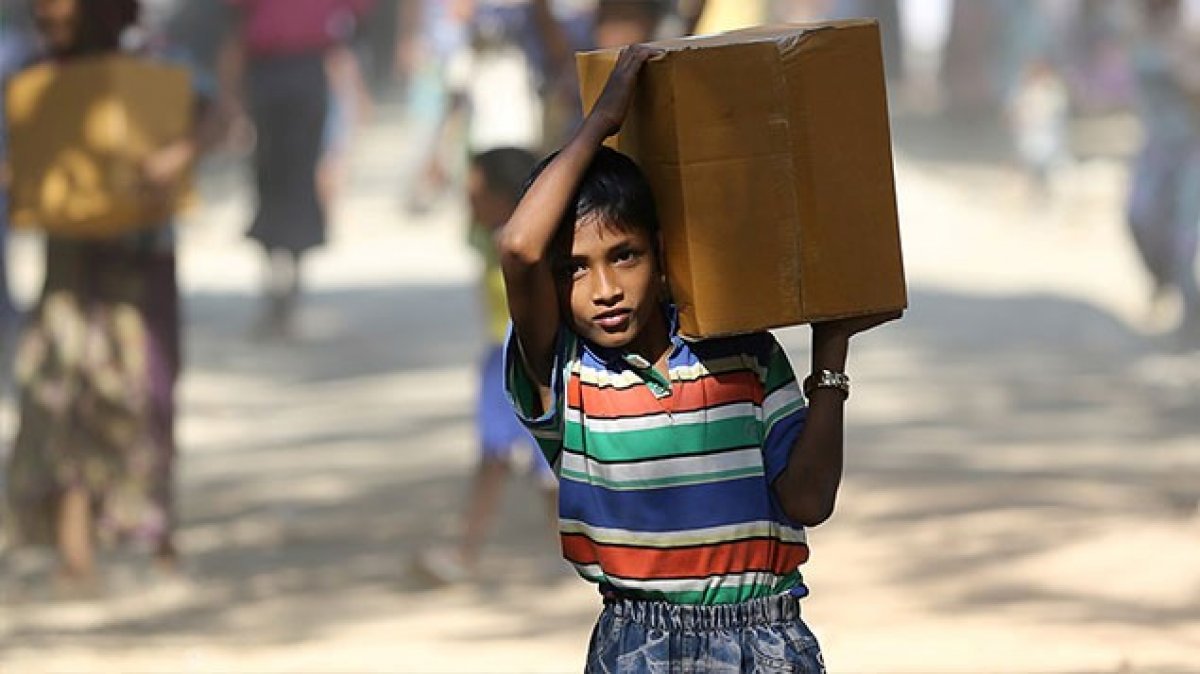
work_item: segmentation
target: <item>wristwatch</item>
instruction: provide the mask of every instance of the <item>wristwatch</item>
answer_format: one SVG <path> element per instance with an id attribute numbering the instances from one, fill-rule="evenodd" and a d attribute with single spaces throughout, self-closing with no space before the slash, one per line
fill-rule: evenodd
<path id="1" fill-rule="evenodd" d="M 809 375 L 804 381 L 802 386 L 805 397 L 810 397 L 817 388 L 834 388 L 841 392 L 844 400 L 849 397 L 850 389 L 850 378 L 843 372 L 836 372 L 825 368 Z"/>

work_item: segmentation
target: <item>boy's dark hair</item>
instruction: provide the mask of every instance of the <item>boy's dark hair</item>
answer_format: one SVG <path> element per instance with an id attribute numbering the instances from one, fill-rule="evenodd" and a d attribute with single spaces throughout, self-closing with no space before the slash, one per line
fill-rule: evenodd
<path id="1" fill-rule="evenodd" d="M 506 147 L 489 150 L 475 155 L 470 163 L 480 171 L 488 189 L 511 199 L 514 204 L 518 202 L 524 192 L 527 179 L 538 163 L 537 157 L 532 153 L 521 148 Z"/>
<path id="2" fill-rule="evenodd" d="M 652 190 L 642 171 L 630 157 L 606 146 L 601 146 L 581 178 L 579 185 L 556 230 L 554 247 L 558 249 L 573 231 L 577 223 L 596 218 L 619 229 L 633 229 L 646 233 L 657 250 L 658 244 L 659 222 Z M 525 191 L 559 153 L 555 152 L 538 163 L 525 185 Z"/>

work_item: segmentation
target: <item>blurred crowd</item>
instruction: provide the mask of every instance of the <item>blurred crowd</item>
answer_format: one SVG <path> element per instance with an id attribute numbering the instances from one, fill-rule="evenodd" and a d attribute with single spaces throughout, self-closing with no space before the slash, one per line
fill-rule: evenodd
<path id="1" fill-rule="evenodd" d="M 329 213 L 345 180 L 345 161 L 357 127 L 370 121 L 378 100 L 401 101 L 422 160 L 397 190 L 407 210 L 419 214 L 446 197 L 469 199 L 478 250 L 488 258 L 488 231 L 504 219 L 495 213 L 509 207 L 532 160 L 563 144 L 582 117 L 573 53 L 758 24 L 869 16 L 881 21 L 887 71 L 897 110 L 914 96 L 946 116 L 984 119 L 1006 132 L 1035 193 L 1049 192 L 1055 172 L 1072 160 L 1071 121 L 1091 116 L 1136 115 L 1142 131 L 1132 165 L 1128 214 L 1130 240 L 1144 263 L 1153 301 L 1179 305 L 1176 333 L 1182 344 L 1200 345 L 1200 299 L 1195 270 L 1200 203 L 1200 60 L 1193 52 L 1200 3 L 1178 0 L 385 0 L 0 0 L 0 79 L 37 64 L 120 52 L 175 63 L 190 71 L 196 115 L 188 142 L 147 159 L 142 168 L 148 186 L 167 184 L 206 151 L 221 149 L 245 153 L 253 178 L 256 210 L 245 228 L 263 250 L 262 312 L 250 330 L 256 339 L 279 340 L 295 335 L 307 253 L 325 243 Z M 59 551 L 65 582 L 86 581 L 93 573 L 92 545 L 98 538 L 147 540 L 165 569 L 175 562 L 171 494 L 180 328 L 170 217 L 150 228 L 104 243 L 51 236 L 46 249 L 46 284 L 35 306 L 22 313 L 9 295 L 0 252 L 0 338 L 16 355 L 20 426 L 5 476 L 13 540 L 50 543 Z M 466 506 L 465 541 L 455 562 L 439 564 L 459 575 L 475 563 L 495 497 Z M 495 325 L 505 316 L 492 265 L 480 280 Z M 498 477 L 481 477 L 490 495 Z"/>

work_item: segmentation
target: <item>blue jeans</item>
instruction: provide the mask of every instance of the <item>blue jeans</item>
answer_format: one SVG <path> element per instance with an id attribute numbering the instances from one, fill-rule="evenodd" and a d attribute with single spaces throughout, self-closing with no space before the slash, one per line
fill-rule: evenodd
<path id="1" fill-rule="evenodd" d="M 729 605 L 701 606 L 623 599 L 608 600 L 592 634 L 585 672 L 589 674 L 674 674 L 723 672 L 824 674 L 825 670 L 818 641 L 801 619 L 798 598 L 782 595 Z"/>

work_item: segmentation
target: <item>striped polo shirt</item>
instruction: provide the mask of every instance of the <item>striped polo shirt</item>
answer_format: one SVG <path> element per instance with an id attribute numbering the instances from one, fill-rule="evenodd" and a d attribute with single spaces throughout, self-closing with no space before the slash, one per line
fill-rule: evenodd
<path id="1" fill-rule="evenodd" d="M 538 415 L 537 389 L 520 364 L 511 335 L 506 360 L 506 387 L 519 417 L 530 428 L 559 477 L 559 516 L 563 555 L 583 577 L 632 597 L 688 604 L 734 603 L 785 592 L 806 594 L 798 567 L 809 557 L 804 530 L 785 516 L 769 485 L 786 467 L 790 449 L 804 425 L 807 408 L 785 352 L 770 332 L 688 343 L 677 335 L 673 313 L 667 378 L 639 356 L 593 345 L 564 328 L 559 334 L 553 380 L 555 408 Z"/>

